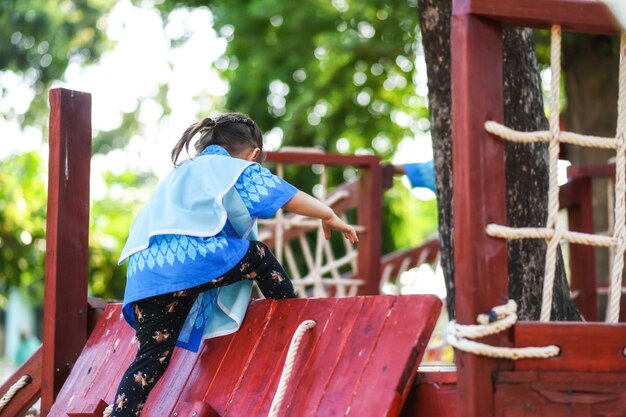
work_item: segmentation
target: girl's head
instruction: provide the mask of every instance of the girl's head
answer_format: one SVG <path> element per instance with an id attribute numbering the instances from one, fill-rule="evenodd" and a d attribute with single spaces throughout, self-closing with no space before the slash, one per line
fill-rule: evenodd
<path id="1" fill-rule="evenodd" d="M 201 136 L 195 144 L 195 148 L 198 153 L 202 152 L 208 145 L 219 145 L 226 149 L 231 156 L 260 163 L 264 160 L 262 133 L 254 121 L 246 115 L 235 113 L 227 113 L 214 118 L 206 118 L 188 127 L 172 150 L 171 157 L 173 162 L 176 166 L 178 158 L 184 148 L 188 153 L 191 139 L 199 132 Z"/>

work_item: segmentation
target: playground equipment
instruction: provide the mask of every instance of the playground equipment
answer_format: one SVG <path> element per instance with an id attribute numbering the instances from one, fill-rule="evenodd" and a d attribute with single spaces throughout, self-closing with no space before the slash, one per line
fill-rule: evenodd
<path id="1" fill-rule="evenodd" d="M 249 359 L 256 352 L 280 351 L 283 358 L 290 338 L 301 319 L 314 318 L 318 325 L 301 340 L 305 355 L 295 359 L 292 380 L 279 415 L 370 415 L 495 417 L 542 416 L 623 416 L 626 409 L 626 326 L 619 323 L 624 247 L 624 190 L 626 186 L 626 81 L 625 42 L 621 48 L 619 116 L 617 138 L 592 138 L 558 131 L 558 86 L 560 29 L 614 35 L 620 30 L 603 3 L 581 0 L 457 0 L 454 4 L 452 43 L 455 251 L 457 323 L 452 326 L 451 339 L 457 346 L 457 371 L 421 373 L 410 391 L 421 353 L 439 307 L 435 299 L 426 297 L 355 297 L 339 299 L 294 300 L 282 303 L 265 300 L 252 302 L 249 315 L 240 332 L 205 344 L 199 356 L 183 353 L 173 356 L 172 371 L 165 376 L 157 401 L 145 409 L 145 415 L 205 416 L 218 415 L 267 415 L 283 362 L 273 357 L 263 366 L 250 359 L 240 368 L 224 359 L 241 352 Z M 43 352 L 34 355 L 3 388 L 3 392 L 25 375 L 32 378 L 0 412 L 0 416 L 23 414 L 40 391 L 44 413 L 52 409 L 53 415 L 94 416 L 103 412 L 109 402 L 116 372 L 109 366 L 89 368 L 100 358 L 123 369 L 132 356 L 131 330 L 120 325 L 119 306 L 109 305 L 95 326 L 88 326 L 88 310 L 97 318 L 97 309 L 88 309 L 85 274 L 89 144 L 89 96 L 57 89 L 51 93 L 51 195 L 49 213 L 45 332 Z M 503 121 L 502 80 L 502 23 L 552 29 L 552 74 L 550 131 L 520 134 L 496 124 Z M 504 141 L 500 137 L 513 141 L 549 141 L 551 168 L 548 225 L 535 229 L 514 229 L 505 226 Z M 570 210 L 570 230 L 561 229 L 556 218 L 559 198 L 555 172 L 559 141 L 616 149 L 614 226 L 610 236 L 591 235 L 588 178 L 571 170 L 572 181 L 560 190 L 562 206 Z M 614 248 L 607 323 L 549 323 L 553 254 L 561 239 L 572 243 L 572 287 L 580 292 L 578 302 L 587 317 L 594 317 L 596 284 L 578 269 L 591 263 L 589 244 Z M 516 322 L 514 306 L 510 303 L 498 308 L 508 299 L 506 239 L 533 236 L 549 241 L 541 322 Z M 330 283 L 302 282 L 302 286 L 323 287 L 349 293 L 355 289 L 328 269 Z M 311 225 L 282 223 L 273 233 L 273 240 L 299 240 L 292 227 L 315 228 Z M 353 277 L 363 281 L 356 291 L 377 291 L 379 285 L 365 277 L 360 261 Z M 401 268 L 405 261 L 386 259 L 376 272 Z M 488 325 L 483 315 L 493 310 L 497 322 Z M 342 327 L 347 319 L 354 333 L 345 336 Z M 478 346 L 467 339 L 485 334 Z M 320 270 L 322 262 L 313 257 L 312 267 Z M 316 404 L 311 408 L 296 409 L 307 401 Z M 344 350 L 340 352 L 332 335 L 341 340 Z M 324 321 L 327 334 L 315 333 Z M 354 374 L 348 391 L 340 389 Z M 198 383 L 210 374 L 212 383 Z M 88 329 L 96 327 L 86 345 Z M 298 317 L 290 317 L 286 311 L 297 311 Z M 374 328 L 377 338 L 366 337 Z M 324 373 L 330 366 L 338 372 Z M 69 217 L 79 222 L 69 226 Z M 368 256 L 379 256 L 371 248 Z"/>

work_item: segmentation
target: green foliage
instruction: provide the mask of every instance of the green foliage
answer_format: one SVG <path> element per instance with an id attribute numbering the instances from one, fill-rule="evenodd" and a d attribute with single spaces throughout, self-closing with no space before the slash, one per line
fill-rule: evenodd
<path id="1" fill-rule="evenodd" d="M 62 0 L 58 1 L 38 0 L 0 1 L 0 38 L 4 39 L 3 46 L 0 50 L 0 71 L 12 71 L 20 77 L 34 93 L 29 113 L 21 114 L 13 114 L 3 115 L 10 120 L 17 118 L 21 123 L 32 124 L 41 124 L 46 118 L 48 110 L 46 92 L 52 81 L 61 80 L 70 62 L 82 65 L 94 62 L 109 45 L 104 29 L 106 14 L 115 3 L 105 0 Z M 7 93 L 6 89 L 0 89 L 2 96 Z"/>
<path id="2" fill-rule="evenodd" d="M 116 266 L 135 214 L 139 211 L 142 202 L 145 198 L 148 189 L 153 189 L 157 178 L 151 174 L 138 174 L 127 170 L 119 176 L 108 172 L 103 179 L 108 191 L 104 198 L 92 202 L 91 206 L 90 227 L 90 257 L 89 261 L 90 285 L 90 292 L 95 296 L 107 299 L 119 299 L 123 297 L 126 275 L 126 266 Z"/>
<path id="3" fill-rule="evenodd" d="M 391 159 L 400 140 L 421 134 L 429 116 L 424 97 L 417 95 L 415 85 L 416 70 L 414 65 L 417 46 L 417 12 L 415 1 L 386 2 L 378 0 L 362 2 L 344 0 L 299 2 L 268 0 L 218 0 L 213 3 L 217 30 L 229 41 L 226 54 L 216 65 L 224 74 L 230 85 L 226 108 L 248 113 L 266 130 L 279 128 L 283 135 L 283 146 L 319 147 L 332 152 L 379 154 L 385 161 Z M 384 215 L 387 237 L 385 251 L 416 243 L 436 229 L 436 216 L 422 215 L 434 207 L 435 202 L 418 202 L 406 192 L 394 191 L 385 198 Z M 287 178 L 308 192 L 316 178 L 307 170 L 298 168 L 285 171 Z M 344 180 L 342 175 L 330 175 L 330 186 Z M 173 3 L 165 1 L 163 8 Z M 413 207 L 412 211 L 399 207 Z"/>
<path id="4" fill-rule="evenodd" d="M 43 285 L 45 246 L 46 192 L 46 174 L 40 157 L 37 152 L 29 152 L 0 161 L 0 307 L 4 306 L 8 287 L 20 287 L 27 299 L 35 302 L 43 300 Z"/>
<path id="5" fill-rule="evenodd" d="M 0 261 L 0 308 L 4 305 L 8 287 L 19 287 L 26 299 L 34 305 L 42 305 L 45 250 L 45 227 L 47 204 L 47 182 L 44 162 L 38 152 L 28 152 L 0 160 Z M 89 257 L 90 293 L 98 297 L 118 299 L 122 297 L 125 283 L 125 267 L 118 267 L 117 262 L 134 215 L 138 211 L 142 193 L 147 189 L 154 187 L 155 179 L 153 175 L 128 172 L 119 175 L 107 174 L 104 179 L 108 192 L 104 198 L 92 202 L 90 216 Z"/>
<path id="6" fill-rule="evenodd" d="M 332 152 L 377 154 L 390 161 L 399 142 L 424 132 L 428 115 L 425 98 L 416 93 L 414 80 L 416 76 L 417 12 L 414 0 L 403 0 L 390 4 L 381 0 L 362 2 L 347 0 L 297 2 L 273 0 L 216 0 L 209 5 L 215 15 L 216 29 L 229 40 L 227 53 L 215 64 L 230 84 L 226 105 L 228 109 L 248 113 L 267 131 L 274 129 L 282 132 L 283 146 L 316 146 Z M 112 43 L 106 38 L 106 16 L 115 3 L 105 0 L 61 0 L 57 2 L 42 0 L 0 1 L 0 34 L 8 41 L 0 51 L 0 74 L 13 74 L 31 90 L 33 99 L 28 112 L 14 110 L 2 115 L 6 120 L 44 128 L 48 116 L 47 89 L 55 80 L 62 80 L 69 64 L 83 65 L 94 63 Z M 0 293 L 5 293 L 8 286 L 20 286 L 37 305 L 42 299 L 45 242 L 46 180 L 45 164 L 38 153 L 30 152 L 0 161 Z M 123 292 L 125 269 L 116 265 L 131 222 L 148 190 L 154 187 L 155 178 L 149 175 L 126 172 L 120 175 L 107 174 L 102 180 L 107 192 L 91 203 L 90 232 L 90 290 L 93 295 L 108 298 L 120 298 Z M 435 201 L 420 202 L 401 186 L 389 192 L 385 198 L 384 239 L 385 251 L 418 243 L 436 229 Z M 93 149 L 95 154 L 105 154 L 114 149 L 124 147 L 139 125 L 137 121 L 138 108 L 124 116 L 120 126 L 109 131 L 96 132 Z M 155 1 L 165 21 L 176 7 L 206 7 L 206 2 L 195 0 L 177 1 Z M 309 192 L 317 177 L 304 168 L 287 172 L 288 179 Z M 168 85 L 160 86 L 156 99 L 163 106 L 165 116 L 171 112 L 166 103 Z M 330 186 L 344 181 L 345 172 L 337 169 L 329 178 Z M 174 46 L 186 41 L 186 36 L 170 40 Z M 8 94 L 7 87 L 0 83 L 0 98 Z"/>

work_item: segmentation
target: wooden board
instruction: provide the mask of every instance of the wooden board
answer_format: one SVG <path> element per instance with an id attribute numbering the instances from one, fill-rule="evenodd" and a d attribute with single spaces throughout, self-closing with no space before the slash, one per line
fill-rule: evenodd
<path id="1" fill-rule="evenodd" d="M 546 28 L 553 24 L 561 24 L 564 30 L 589 33 L 607 34 L 612 35 L 619 34 L 620 28 L 618 23 L 605 4 L 600 1 L 591 0 L 461 0 L 455 0 L 454 5 L 454 13 L 470 13 L 491 18 L 507 24 L 538 28 Z"/>
<path id="2" fill-rule="evenodd" d="M 525 359 L 515 361 L 515 370 L 533 370 L 607 372 L 626 372 L 626 358 L 623 353 L 626 346 L 626 325 L 618 324 L 559 322 L 544 323 L 536 322 L 519 322 L 514 326 L 515 347 L 557 345 L 561 347 L 561 352 L 558 357 L 545 359 Z"/>
<path id="3" fill-rule="evenodd" d="M 496 386 L 496 417 L 626 417 L 626 375 L 622 373 L 600 373 L 532 372 L 504 372 L 497 375 Z"/>
<path id="4" fill-rule="evenodd" d="M 274 300 L 253 300 L 241 329 L 234 334 L 205 341 L 198 355 L 176 348 L 168 371 L 152 392 L 141 417 L 160 417 L 176 414 L 180 417 L 214 415 L 213 410 L 220 416 L 266 416 L 275 393 L 285 357 L 293 333 L 302 320 L 314 319 L 318 325 L 304 335 L 280 415 L 337 417 L 349 414 L 363 415 L 366 408 L 370 415 L 397 416 L 412 384 L 419 363 L 441 309 L 441 301 L 434 296 L 415 295 L 411 296 L 380 296 L 345 298 Z M 67 417 L 68 404 L 97 404 L 100 399 L 111 404 L 117 384 L 136 350 L 132 331 L 120 318 L 120 305 L 112 304 L 106 309 L 103 319 L 95 329 L 51 412 L 49 417 Z"/>

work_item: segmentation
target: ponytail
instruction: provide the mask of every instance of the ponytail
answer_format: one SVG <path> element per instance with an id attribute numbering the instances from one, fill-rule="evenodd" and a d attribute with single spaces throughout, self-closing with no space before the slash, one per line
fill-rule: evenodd
<path id="1" fill-rule="evenodd" d="M 190 142 L 197 133 L 201 133 L 200 137 L 194 146 L 197 153 L 201 153 L 208 145 L 219 145 L 226 149 L 230 155 L 237 155 L 243 150 L 249 148 L 259 148 L 261 152 L 256 162 L 262 163 L 266 154 L 263 151 L 263 139 L 262 132 L 253 120 L 244 114 L 238 113 L 226 113 L 213 118 L 205 118 L 201 121 L 193 124 L 187 128 L 172 150 L 171 155 L 171 159 L 175 166 L 178 166 L 177 161 L 183 149 L 189 154 L 189 150 Z"/>
<path id="2" fill-rule="evenodd" d="M 177 161 L 179 156 L 183 149 L 189 154 L 189 145 L 192 138 L 199 132 L 215 126 L 216 122 L 212 119 L 207 117 L 202 120 L 202 121 L 194 123 L 187 128 L 181 137 L 172 150 L 171 155 L 171 159 L 175 166 L 178 166 Z"/>

